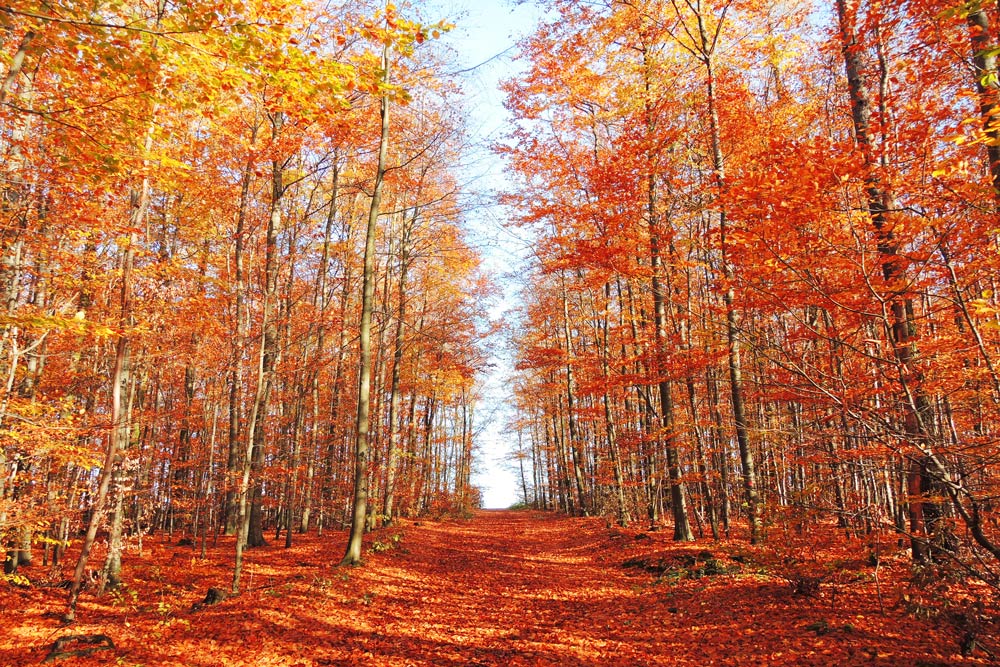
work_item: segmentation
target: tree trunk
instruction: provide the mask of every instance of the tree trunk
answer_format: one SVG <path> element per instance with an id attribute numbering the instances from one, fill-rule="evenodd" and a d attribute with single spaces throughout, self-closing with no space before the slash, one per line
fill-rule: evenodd
<path id="1" fill-rule="evenodd" d="M 388 420 L 390 439 L 387 463 L 385 490 L 382 518 L 382 524 L 388 526 L 393 522 L 396 479 L 401 447 L 401 429 L 398 423 L 399 415 L 401 367 L 403 358 L 404 326 L 406 311 L 406 283 L 410 260 L 409 247 L 411 233 L 417 219 L 416 209 L 408 223 L 403 215 L 400 245 L 400 271 L 397 294 L 397 318 L 393 342 L 393 362 L 391 376 L 390 401 Z"/>
<path id="2" fill-rule="evenodd" d="M 892 343 L 900 377 L 905 415 L 903 421 L 904 434 L 919 453 L 911 460 L 907 474 L 907 484 L 912 557 L 915 562 L 923 562 L 929 559 L 927 526 L 925 520 L 924 491 L 926 471 L 926 434 L 921 426 L 923 408 L 927 402 L 917 386 L 917 394 L 910 393 L 907 376 L 917 371 L 913 366 L 915 353 L 911 340 L 911 323 L 908 316 L 913 306 L 899 291 L 904 277 L 898 254 L 898 243 L 886 217 L 890 195 L 884 191 L 875 172 L 876 164 L 870 126 L 871 104 L 868 91 L 863 79 L 853 18 L 849 13 L 846 0 L 837 0 L 836 5 L 856 142 L 864 160 L 866 169 L 865 184 L 867 212 L 875 231 L 878 254 L 882 263 L 882 272 L 887 291 L 885 322 Z"/>
<path id="3" fill-rule="evenodd" d="M 253 485 L 246 547 L 264 546 L 262 500 L 263 480 L 265 460 L 266 428 L 270 396 L 279 349 L 279 336 L 276 312 L 277 307 L 278 255 L 277 237 L 281 222 L 281 201 L 285 188 L 283 181 L 284 164 L 275 159 L 272 163 L 272 191 L 270 211 L 265 240 L 265 264 L 264 279 L 265 287 L 262 328 L 263 332 L 262 359 L 260 370 L 262 374 L 263 387 L 257 396 L 258 404 L 254 406 L 255 421 L 253 431 L 251 474 Z M 275 142 L 280 134 L 284 119 L 282 112 L 276 112 L 273 116 L 272 134 Z"/>
<path id="4" fill-rule="evenodd" d="M 143 174 L 139 186 L 131 190 L 128 240 L 122 259 L 122 271 L 120 295 L 119 331 L 111 380 L 111 427 L 108 437 L 108 445 L 100 476 L 97 494 L 92 505 L 90 518 L 73 577 L 64 621 L 72 623 L 75 619 L 76 608 L 91 550 L 106 509 L 105 505 L 118 460 L 119 451 L 124 448 L 129 437 L 128 412 L 122 401 L 122 390 L 130 371 L 130 330 L 133 325 L 132 309 L 132 279 L 138 235 L 137 230 L 144 229 L 150 198 L 149 176 Z M 142 145 L 143 165 L 147 162 L 145 157 L 152 149 L 155 127 L 155 119 L 158 109 L 155 102 L 150 109 L 150 123 L 146 130 Z M 157 27 L 162 20 L 165 9 L 165 0 L 158 0 L 156 20 Z M 116 504 L 116 518 L 120 520 L 121 502 Z M 155 36 L 151 48 L 155 51 L 157 42 Z"/>
<path id="5" fill-rule="evenodd" d="M 337 218 L 337 201 L 339 193 L 339 166 L 337 153 L 334 152 L 329 210 L 324 228 L 323 244 L 313 297 L 313 307 L 318 310 L 315 353 L 317 366 L 321 368 L 326 342 L 326 328 L 325 317 L 329 302 L 327 290 L 330 250 L 333 226 Z M 316 465 L 316 459 L 319 455 L 318 441 L 319 427 L 319 368 L 313 371 L 310 386 L 312 401 L 313 427 L 311 433 L 310 457 L 307 472 L 299 532 L 304 533 L 309 529 L 313 506 L 313 482 Z"/>
<path id="6" fill-rule="evenodd" d="M 967 19 L 970 31 L 970 40 L 976 74 L 975 87 L 980 100 L 980 114 L 983 126 L 988 164 L 996 207 L 1000 210 L 1000 125 L 998 92 L 1000 88 L 997 69 L 997 55 L 988 17 L 980 2 L 969 3 L 970 10 Z"/>
<path id="7" fill-rule="evenodd" d="M 389 97 L 383 92 L 381 99 L 381 131 L 374 187 L 368 216 L 364 260 L 363 285 L 363 296 L 359 335 L 360 361 L 356 426 L 354 491 L 352 505 L 352 522 L 349 539 L 341 565 L 358 564 L 361 559 L 361 550 L 367 514 L 369 462 L 370 447 L 369 438 L 369 422 L 372 356 L 371 345 L 371 326 L 374 303 L 375 273 L 375 242 L 384 178 L 388 157 L 390 109 Z M 382 55 L 382 86 L 389 84 L 389 45 L 384 45 Z"/>
<path id="8" fill-rule="evenodd" d="M 720 248 L 723 277 L 726 283 L 723 294 L 726 316 L 726 338 L 728 349 L 728 366 L 730 381 L 730 395 L 742 470 L 743 486 L 751 544 L 758 544 L 763 538 L 761 515 L 761 504 L 754 458 L 750 446 L 743 388 L 742 365 L 738 323 L 735 305 L 735 291 L 733 287 L 733 270 L 728 258 L 727 233 L 728 229 L 726 209 L 719 207 Z M 716 187 L 721 191 L 725 183 L 724 159 L 721 142 L 721 133 L 716 102 L 714 56 L 715 41 L 709 38 L 702 14 L 697 12 L 698 35 L 700 40 L 698 49 L 706 71 L 706 87 L 713 172 Z"/>
<path id="9" fill-rule="evenodd" d="M 560 273 L 562 316 L 562 333 L 565 344 L 566 358 L 565 375 L 567 442 L 563 443 L 572 460 L 572 465 L 576 495 L 576 505 L 585 517 L 590 515 L 589 503 L 583 476 L 580 436 L 576 415 L 576 396 L 574 372 L 574 347 L 570 329 L 568 303 L 565 275 Z"/>
<path id="10" fill-rule="evenodd" d="M 235 477 L 241 466 L 240 429 L 243 395 L 243 381 L 246 341 L 246 293 L 247 289 L 244 264 L 246 223 L 250 200 L 250 188 L 253 171 L 252 159 L 248 158 L 241 180 L 241 191 L 235 233 L 234 255 L 235 303 L 232 363 L 229 380 L 229 406 L 227 478 L 224 512 L 225 530 L 226 535 L 236 535 L 238 510 L 237 503 L 238 488 Z M 254 145 L 259 127 L 255 122 L 251 130 L 250 145 Z"/>
<path id="11" fill-rule="evenodd" d="M 265 238 L 265 266 L 264 275 L 265 289 L 262 322 L 263 333 L 259 357 L 256 390 L 247 429 L 246 447 L 239 490 L 237 525 L 232 593 L 238 594 L 245 548 L 264 545 L 261 506 L 261 489 L 264 461 L 265 429 L 270 391 L 277 353 L 278 339 L 277 326 L 273 312 L 277 289 L 277 234 L 281 219 L 280 202 L 284 193 L 283 166 L 278 160 L 272 160 L 271 203 Z M 275 112 L 272 121 L 272 138 L 277 140 L 283 121 L 282 112 Z"/>

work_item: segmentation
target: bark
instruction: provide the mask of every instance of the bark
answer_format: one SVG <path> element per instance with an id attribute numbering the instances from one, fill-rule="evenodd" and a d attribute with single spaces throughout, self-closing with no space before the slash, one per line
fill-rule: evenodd
<path id="1" fill-rule="evenodd" d="M 730 395 L 736 435 L 742 470 L 743 489 L 749 527 L 751 544 L 758 544 L 763 538 L 759 486 L 754 458 L 750 446 L 743 385 L 743 370 L 738 320 L 735 306 L 734 273 L 728 258 L 727 234 L 728 230 L 727 211 L 720 206 L 718 220 L 720 239 L 722 273 L 726 284 L 723 294 L 726 320 L 726 338 L 728 350 L 728 367 L 730 383 Z M 697 49 L 705 68 L 709 126 L 713 173 L 716 187 L 721 191 L 725 184 L 725 170 L 717 103 L 714 52 L 717 38 L 722 26 L 721 18 L 714 36 L 710 36 L 706 28 L 703 15 L 696 13 L 699 42 Z"/>
<path id="2" fill-rule="evenodd" d="M 726 445 L 726 440 L 723 435 L 724 428 L 720 403 L 720 394 L 715 369 L 711 367 L 706 370 L 706 385 L 712 422 L 712 427 L 711 431 L 714 443 L 714 449 L 718 463 L 716 467 L 719 471 L 720 479 L 721 498 L 720 517 L 724 534 L 728 538 L 730 534 L 732 511 L 729 472 L 729 456 Z"/>
<path id="3" fill-rule="evenodd" d="M 580 438 L 576 415 L 576 398 L 574 368 L 574 347 L 570 329 L 568 302 L 565 275 L 561 274 L 562 331 L 566 353 L 566 362 L 565 375 L 567 442 L 563 444 L 571 456 L 576 495 L 576 505 L 585 516 L 589 516 L 590 512 L 583 474 Z"/>
<path id="4" fill-rule="evenodd" d="M 341 475 L 347 473 L 343 466 L 334 466 L 335 462 L 346 459 L 348 447 L 346 429 L 341 428 L 342 403 L 345 387 L 345 369 L 349 339 L 347 326 L 349 305 L 353 279 L 349 259 L 343 258 L 344 271 L 338 307 L 339 329 L 336 360 L 331 392 L 326 463 L 333 468 L 326 481 L 322 495 L 320 508 L 321 516 L 328 502 L 332 504 L 334 494 L 341 481 Z M 349 223 L 352 216 L 350 212 L 344 216 L 345 222 L 344 239 L 349 242 L 353 229 Z M 322 535 L 322 520 L 318 530 Z"/>
<path id="5" fill-rule="evenodd" d="M 979 1 L 970 4 L 971 10 L 967 17 L 973 61 L 976 70 L 975 87 L 980 100 L 980 113 L 985 137 L 986 154 L 996 206 L 1000 211 L 1000 123 L 998 103 L 998 91 L 1000 91 L 1000 79 L 998 79 L 996 47 L 991 29 L 988 15 Z"/>
<path id="6" fill-rule="evenodd" d="M 116 344 L 116 352 L 112 378 L 111 414 L 112 428 L 108 435 L 108 444 L 101 470 L 97 492 L 92 504 L 90 518 L 72 580 L 66 612 L 63 617 L 65 622 L 75 622 L 76 607 L 90 555 L 98 530 L 105 514 L 105 504 L 112 479 L 118 454 L 120 423 L 122 419 L 122 410 L 121 387 L 128 363 L 129 353 L 129 341 L 127 336 L 120 335 Z M 133 254 L 131 243 L 126 253 L 127 269 L 123 278 L 123 290 L 128 290 L 124 286 L 129 284 Z"/>
<path id="7" fill-rule="evenodd" d="M 649 250 L 654 316 L 655 366 L 659 401 L 661 438 L 664 445 L 671 498 L 671 507 L 674 523 L 674 540 L 694 541 L 687 510 L 687 490 L 681 476 L 671 383 L 667 375 L 667 297 L 663 284 L 661 252 L 662 232 L 660 215 L 657 209 L 656 160 L 652 154 L 648 154 L 646 159 L 648 172 L 646 176 L 646 212 L 649 237 Z M 644 46 L 642 51 L 644 70 L 646 129 L 651 137 L 656 130 L 652 112 L 651 87 L 651 77 L 648 51 Z"/>
<path id="8" fill-rule="evenodd" d="M 375 248 L 377 221 L 379 216 L 384 177 L 388 159 L 390 116 L 390 99 L 383 93 L 381 99 L 381 128 L 375 181 L 368 215 L 364 261 L 362 306 L 359 337 L 360 361 L 356 426 L 354 488 L 352 504 L 352 522 L 349 539 L 341 565 L 359 564 L 361 557 L 361 550 L 367 515 L 369 462 L 370 451 L 369 432 L 372 357 L 371 342 L 371 326 L 374 303 L 375 273 Z M 389 46 L 385 45 L 382 54 L 382 84 L 386 86 L 389 82 Z"/>
<path id="9" fill-rule="evenodd" d="M 234 250 L 235 308 L 235 333 L 233 342 L 232 365 L 229 380 L 229 412 L 227 473 L 229 477 L 226 489 L 224 513 L 225 517 L 225 534 L 230 535 L 236 534 L 238 517 L 236 476 L 240 469 L 241 457 L 240 427 L 243 397 L 243 381 L 246 338 L 246 294 L 247 288 L 244 264 L 246 223 L 250 200 L 250 188 L 253 171 L 253 166 L 249 157 L 241 179 L 241 190 L 236 224 Z M 251 129 L 250 144 L 255 142 L 258 129 L 256 122 Z"/>
<path id="10" fill-rule="evenodd" d="M 269 407 L 269 401 L 279 350 L 279 333 L 276 312 L 278 305 L 278 252 L 277 237 L 281 222 L 281 203 L 285 190 L 283 181 L 284 165 L 280 160 L 273 160 L 272 165 L 272 187 L 270 213 L 265 238 L 265 264 L 264 279 L 265 287 L 262 328 L 263 332 L 262 359 L 260 368 L 262 375 L 262 390 L 257 397 L 259 404 L 254 406 L 255 422 L 253 432 L 252 478 L 253 484 L 250 522 L 246 546 L 255 547 L 266 545 L 263 535 L 262 494 L 266 439 L 266 424 Z M 285 119 L 281 111 L 273 115 L 272 135 L 275 142 L 279 136 Z"/>
<path id="11" fill-rule="evenodd" d="M 907 482 L 912 557 L 916 563 L 930 559 L 927 517 L 937 511 L 925 500 L 930 453 L 926 423 L 929 405 L 920 388 L 919 372 L 916 367 L 916 350 L 912 340 L 912 301 L 901 292 L 905 277 L 896 238 L 888 217 L 891 197 L 881 185 L 876 170 L 878 165 L 871 128 L 871 101 L 862 73 L 857 37 L 854 31 L 854 18 L 850 13 L 846 0 L 836 0 L 836 6 L 856 144 L 863 158 L 866 169 L 865 179 L 866 209 L 874 229 L 886 292 L 884 320 L 894 351 L 904 412 L 903 427 L 905 437 L 917 452 L 908 465 Z"/>
<path id="12" fill-rule="evenodd" d="M 471 509 L 471 498 L 469 493 L 471 482 L 472 437 L 474 408 L 467 389 L 463 387 L 461 393 L 461 399 L 459 408 L 460 430 L 457 457 L 457 471 L 455 481 L 454 493 L 458 501 L 458 506 L 461 511 Z"/>
<path id="13" fill-rule="evenodd" d="M 277 293 L 277 234 L 281 219 L 280 203 L 285 189 L 283 181 L 283 164 L 275 159 L 272 163 L 272 186 L 270 212 L 265 235 L 265 258 L 264 277 L 265 289 L 262 320 L 263 333 L 259 356 L 256 389 L 247 428 L 246 448 L 242 466 L 242 476 L 240 480 L 232 594 L 238 594 L 242 569 L 244 549 L 264 545 L 261 505 L 261 488 L 264 462 L 265 428 L 270 393 L 278 346 L 278 333 L 276 319 L 273 312 Z M 284 120 L 281 112 L 275 112 L 272 121 L 272 138 L 277 140 Z"/>
<path id="14" fill-rule="evenodd" d="M 28 30 L 24 35 L 12 60 L 6 76 L 0 89 L 0 105 L 4 104 L 13 87 L 16 80 L 22 70 L 27 53 L 28 47 L 35 36 L 34 30 Z"/>
<path id="15" fill-rule="evenodd" d="M 291 442 L 290 472 L 287 478 L 285 526 L 286 532 L 284 545 L 286 549 L 291 548 L 292 544 L 293 521 L 295 512 L 295 503 L 297 492 L 300 457 L 300 447 L 299 443 L 305 417 L 305 408 L 303 404 L 305 397 L 304 387 L 300 387 L 297 392 L 297 397 L 294 408 L 293 426 Z"/>
<path id="16" fill-rule="evenodd" d="M 111 429 L 108 435 L 108 444 L 99 479 L 98 490 L 91 509 L 91 515 L 74 573 L 64 620 L 71 623 L 75 620 L 76 608 L 91 550 L 104 515 L 107 497 L 118 464 L 119 452 L 127 446 L 129 435 L 128 411 L 122 400 L 122 392 L 129 376 L 131 360 L 131 343 L 129 329 L 133 326 L 132 304 L 133 300 L 132 279 L 138 235 L 137 230 L 144 228 L 150 200 L 150 185 L 148 176 L 143 175 L 139 185 L 131 190 L 128 240 L 122 259 L 122 273 L 119 300 L 119 331 L 111 380 Z M 150 110 L 150 123 L 146 130 L 142 146 L 143 155 L 148 155 L 152 149 L 157 108 L 155 103 Z M 120 560 L 115 562 L 114 553 L 115 549 L 113 544 L 106 569 L 105 582 L 110 577 L 119 578 Z M 165 9 L 165 0 L 158 0 L 156 24 L 162 21 Z M 122 521 L 122 502 L 116 502 L 114 524 Z M 156 51 L 155 37 L 152 48 Z"/>
<path id="17" fill-rule="evenodd" d="M 666 305 L 659 273 L 660 266 L 659 237 L 655 222 L 650 221 L 650 251 L 654 305 L 654 319 L 658 384 L 657 385 L 660 408 L 660 424 L 666 457 L 667 468 L 671 497 L 671 506 L 674 523 L 674 540 L 692 541 L 694 537 L 687 514 L 687 493 L 686 486 L 681 477 L 673 403 L 670 380 L 665 377 L 667 370 L 665 349 L 666 343 Z"/>
<path id="18" fill-rule="evenodd" d="M 407 278 L 410 261 L 410 237 L 417 218 L 415 210 L 409 222 L 403 217 L 399 253 L 400 271 L 397 289 L 397 301 L 396 324 L 393 341 L 393 360 L 391 376 L 390 401 L 388 420 L 390 435 L 382 519 L 383 525 L 390 525 L 393 521 L 397 472 L 401 450 L 401 440 L 402 436 L 399 416 L 400 404 L 400 385 L 403 355 L 404 327 L 406 312 Z"/>
<path id="19" fill-rule="evenodd" d="M 333 158 L 331 191 L 329 209 L 324 228 L 323 244 L 313 297 L 313 306 L 318 312 L 315 352 L 317 368 L 313 372 L 310 384 L 313 409 L 313 427 L 311 433 L 311 454 L 307 470 L 300 526 L 300 533 L 308 532 L 313 506 L 313 482 L 316 465 L 316 458 L 319 454 L 317 438 L 320 431 L 319 408 L 319 368 L 322 367 L 326 341 L 326 331 L 325 318 L 330 299 L 327 291 L 330 251 L 333 227 L 337 218 L 337 201 L 339 193 L 339 168 L 338 157 L 335 152 Z M 330 433 L 331 440 L 334 433 Z"/>
<path id="20" fill-rule="evenodd" d="M 609 390 L 605 389 L 602 393 L 602 402 L 605 431 L 605 435 L 615 483 L 616 513 L 619 525 L 624 527 L 631 523 L 625 494 L 625 487 L 621 459 L 612 407 L 612 398 Z M 608 388 L 611 376 L 609 359 L 610 355 L 609 344 L 609 325 L 607 311 L 600 320 L 601 332 L 600 343 L 601 369 L 604 386 Z M 606 282 L 604 286 L 605 301 L 609 301 L 611 292 L 610 282 Z M 524 502 L 528 502 L 526 494 Z"/>

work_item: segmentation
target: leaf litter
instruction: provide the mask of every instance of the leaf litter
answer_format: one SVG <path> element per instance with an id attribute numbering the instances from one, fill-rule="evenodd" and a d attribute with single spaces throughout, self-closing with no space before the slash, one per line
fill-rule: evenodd
<path id="1" fill-rule="evenodd" d="M 471 520 L 403 521 L 368 535 L 362 567 L 336 567 L 345 538 L 342 532 L 297 536 L 291 550 L 273 544 L 248 551 L 243 593 L 204 605 L 209 588 L 229 588 L 232 542 L 222 537 L 202 560 L 198 551 L 147 536 L 142 554 L 126 552 L 124 586 L 99 598 L 87 593 L 81 599 L 77 623 L 66 629 L 58 621 L 66 591 L 45 584 L 67 576 L 68 569 L 42 576 L 39 565 L 25 571 L 34 582 L 29 589 L 0 584 L 0 664 L 13 666 L 41 664 L 59 636 L 100 634 L 114 639 L 114 649 L 72 658 L 71 665 L 243 665 L 305 667 L 328 665 L 446 666 L 472 665 L 920 665 L 924 666 L 993 664 L 992 621 L 976 626 L 979 649 L 962 645 L 968 630 L 951 615 L 934 612 L 934 589 L 914 589 L 905 558 L 887 559 L 876 574 L 867 563 L 837 557 L 843 545 L 835 539 L 802 551 L 808 559 L 767 547 L 751 549 L 742 541 L 674 543 L 667 532 L 614 528 L 601 519 L 566 517 L 534 511 L 478 511 Z M 982 593 L 954 583 L 948 594 L 956 599 Z M 995 604 L 979 602 L 980 618 L 991 619 Z"/>

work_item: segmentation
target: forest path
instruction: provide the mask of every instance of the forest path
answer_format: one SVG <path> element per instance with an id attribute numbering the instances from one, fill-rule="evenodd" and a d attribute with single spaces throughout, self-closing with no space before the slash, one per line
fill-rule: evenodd
<path id="1" fill-rule="evenodd" d="M 406 638 L 400 660 L 423 653 L 432 665 L 529 665 L 542 664 L 607 665 L 610 657 L 623 663 L 642 664 L 650 655 L 647 637 L 634 625 L 646 625 L 637 617 L 639 588 L 650 581 L 648 575 L 625 570 L 602 561 L 600 547 L 607 533 L 596 522 L 575 520 L 534 512 L 480 511 L 472 521 L 423 524 L 418 527 L 420 539 L 404 539 L 404 559 L 393 583 L 385 583 L 397 604 L 387 605 L 388 613 L 381 617 L 385 633 Z M 413 651 L 415 641 L 421 650 Z"/>
<path id="2" fill-rule="evenodd" d="M 0 587 L 0 665 L 38 665 L 57 636 L 102 633 L 114 639 L 115 649 L 72 660 L 73 665 L 295 666 L 422 666 L 797 665 L 964 665 L 989 663 L 957 655 L 959 641 L 954 627 L 940 619 L 918 618 L 909 607 L 920 602 L 905 586 L 906 567 L 883 564 L 877 589 L 867 563 L 837 561 L 834 552 L 802 551 L 825 577 L 811 596 L 795 595 L 787 580 L 757 559 L 789 547 L 779 539 L 766 550 L 751 550 L 741 541 L 674 544 L 668 531 L 646 532 L 608 527 L 603 520 L 567 517 L 531 511 L 477 511 L 471 520 L 405 521 L 367 536 L 362 567 L 337 567 L 346 539 L 343 533 L 297 536 L 291 550 L 277 542 L 248 552 L 242 595 L 196 611 L 191 609 L 210 586 L 226 587 L 232 570 L 232 542 L 221 539 L 202 560 L 196 551 L 159 536 L 148 538 L 142 554 L 126 554 L 126 586 L 111 595 L 81 597 L 80 620 L 72 629 L 60 628 L 55 611 L 64 604 L 64 590 L 40 587 L 21 590 Z M 636 560 L 661 570 L 660 578 L 624 562 Z"/>
<path id="3" fill-rule="evenodd" d="M 643 532 L 609 527 L 602 519 L 572 518 L 538 511 L 478 511 L 471 521 L 421 521 L 388 529 L 372 540 L 386 547 L 399 535 L 398 545 L 375 555 L 349 575 L 364 603 L 353 615 L 329 614 L 330 655 L 316 664 L 354 665 L 515 666 L 537 665 L 599 667 L 614 665 L 924 665 L 971 664 L 956 653 L 959 645 L 952 628 L 908 616 L 900 606 L 885 612 L 872 581 L 872 570 L 856 562 L 833 578 L 829 566 L 814 562 L 826 578 L 823 589 L 810 596 L 795 595 L 787 579 L 765 573 L 763 566 L 737 563 L 732 557 L 754 559 L 744 542 L 714 543 L 708 540 L 684 544 L 673 543 L 670 531 Z M 641 568 L 623 566 L 630 559 L 667 569 L 659 579 Z"/>

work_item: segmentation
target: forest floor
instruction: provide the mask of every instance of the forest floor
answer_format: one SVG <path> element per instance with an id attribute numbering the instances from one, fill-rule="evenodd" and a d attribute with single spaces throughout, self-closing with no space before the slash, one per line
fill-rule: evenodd
<path id="1" fill-rule="evenodd" d="M 917 587 L 901 553 L 851 560 L 842 538 L 797 545 L 778 536 L 779 547 L 752 550 L 742 541 L 674 544 L 668 531 L 645 532 L 610 527 L 603 520 L 570 518 L 530 511 L 480 511 L 470 520 L 407 521 L 369 535 L 362 567 L 336 567 L 346 540 L 343 533 L 299 536 L 287 551 L 280 542 L 249 551 L 241 596 L 192 610 L 210 587 L 229 588 L 233 542 L 223 539 L 201 559 L 199 550 L 147 536 L 143 551 L 126 553 L 123 587 L 98 599 L 88 592 L 82 595 L 75 626 L 61 626 L 66 590 L 44 586 L 42 566 L 22 570 L 37 582 L 27 589 L 0 582 L 0 665 L 41 664 L 58 637 L 105 634 L 115 647 L 55 662 L 70 665 L 185 665 L 193 667 L 228 665 L 429 665 L 451 667 L 473 665 L 901 665 L 918 666 L 995 664 L 995 627 L 983 619 L 994 615 L 994 602 L 970 584 L 935 578 Z M 980 645 L 963 657 L 961 643 L 975 635 Z M 63 651 L 100 647 L 70 642 Z M 856 541 L 848 544 L 855 553 L 864 548 Z"/>

